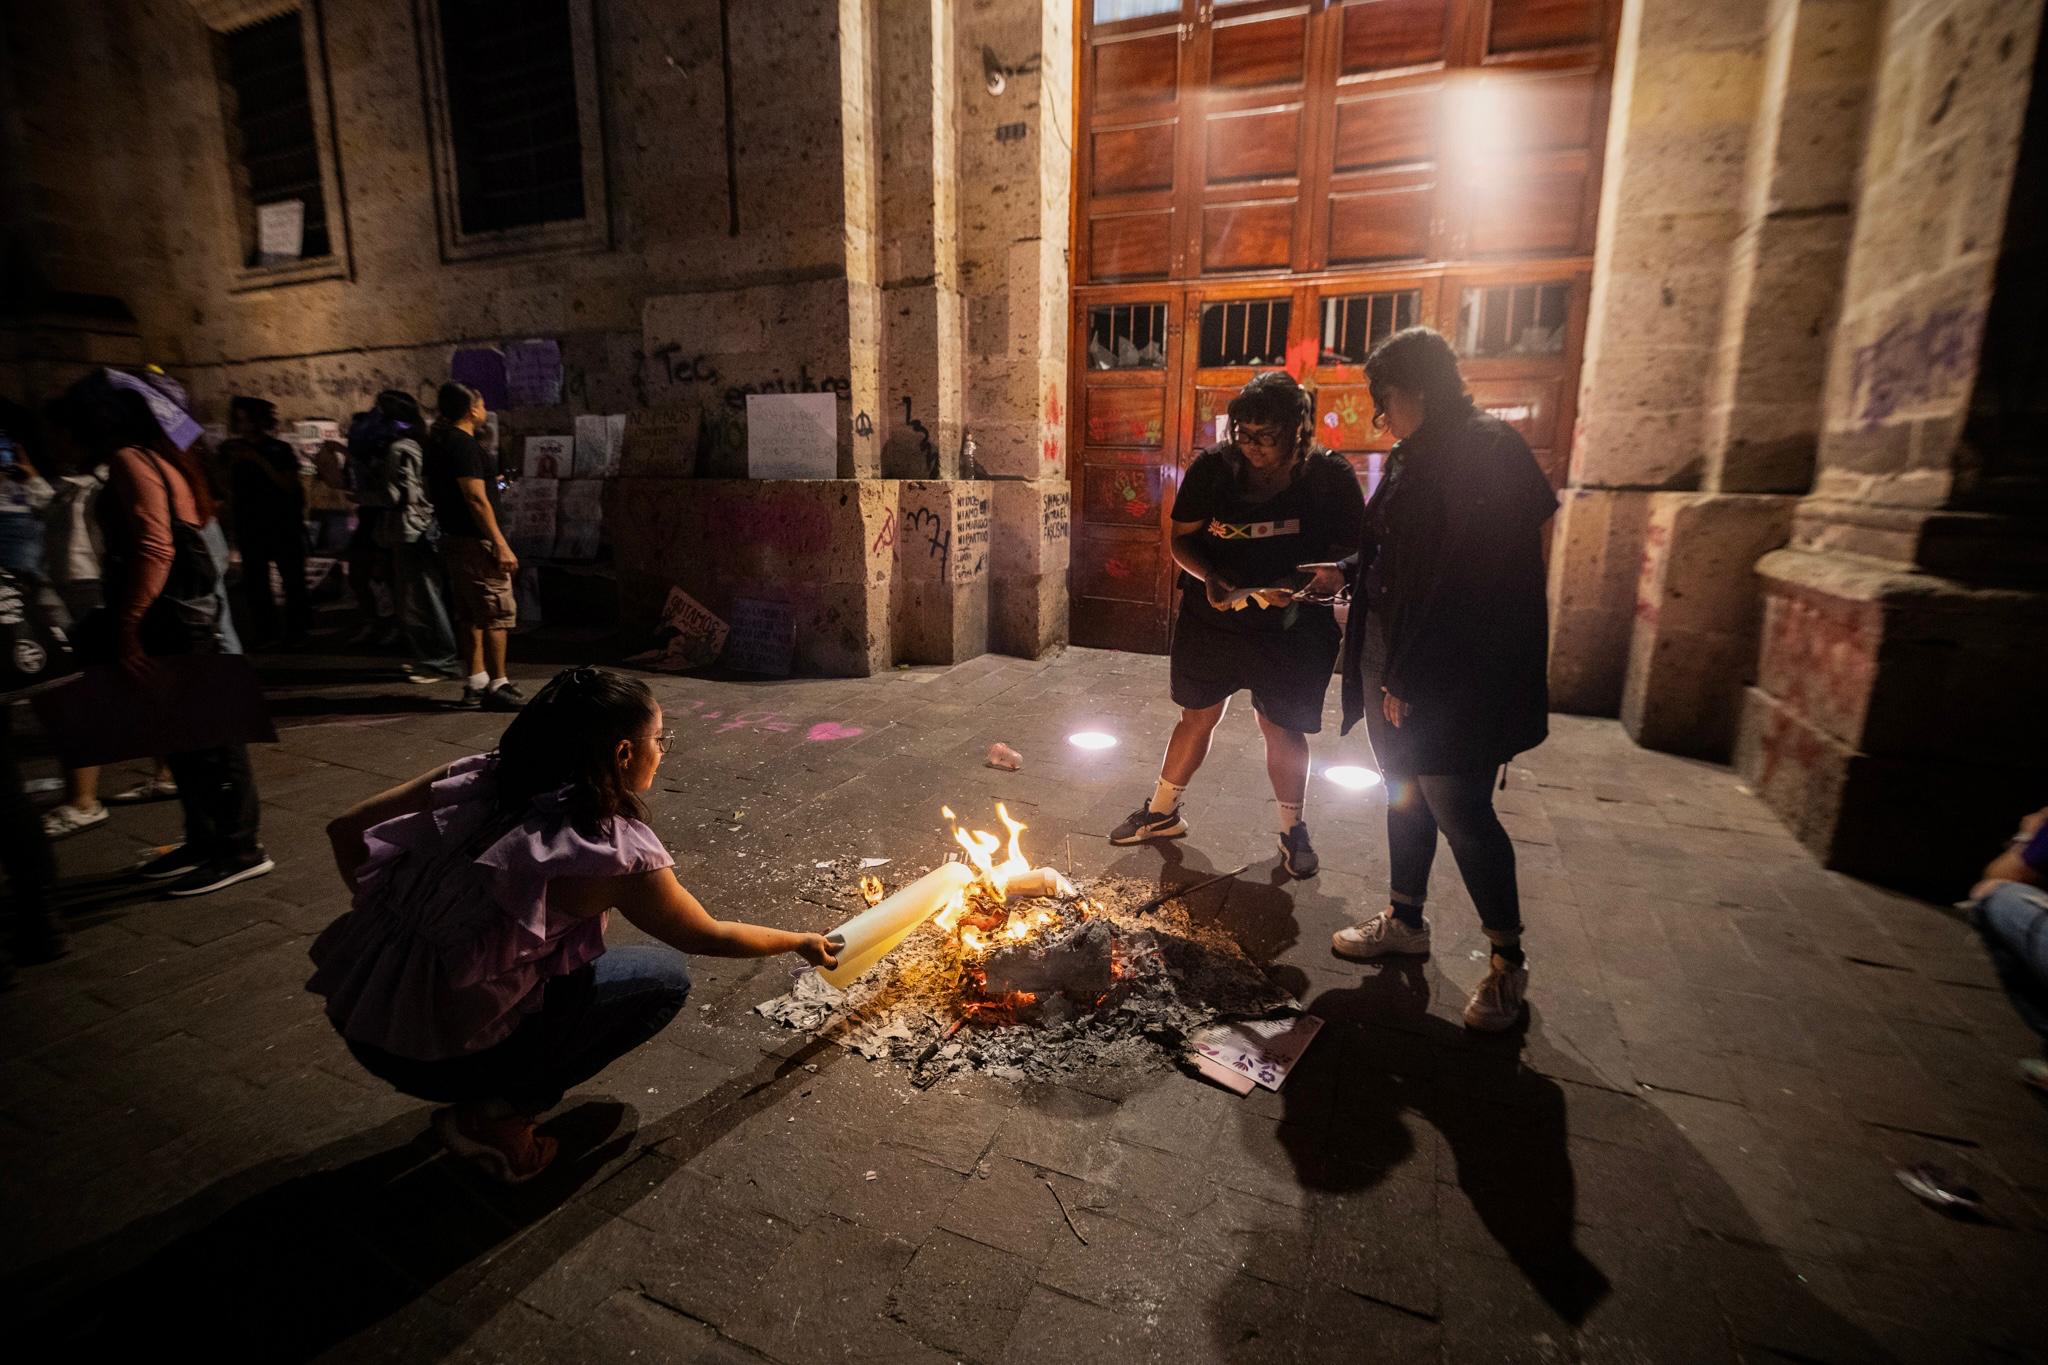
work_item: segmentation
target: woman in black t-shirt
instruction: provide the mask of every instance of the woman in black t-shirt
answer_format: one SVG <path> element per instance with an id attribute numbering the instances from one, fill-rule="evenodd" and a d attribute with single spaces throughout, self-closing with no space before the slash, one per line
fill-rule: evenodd
<path id="1" fill-rule="evenodd" d="M 1211 738 L 1233 694 L 1249 688 L 1265 744 L 1278 813 L 1278 839 L 1284 864 L 1293 877 L 1313 877 L 1320 866 L 1302 816 L 1309 762 L 1307 736 L 1320 730 L 1324 697 L 1337 659 L 1340 633 L 1331 608 L 1296 596 L 1309 577 L 1295 566 L 1344 554 L 1357 542 L 1364 504 L 1353 472 L 1343 458 L 1313 446 L 1313 400 L 1290 375 L 1276 370 L 1255 376 L 1228 404 L 1231 439 L 1205 451 L 1188 468 L 1172 510 L 1172 553 L 1182 571 L 1182 600 L 1171 651 L 1171 697 L 1183 710 L 1166 752 L 1153 797 L 1113 831 L 1110 842 L 1123 845 L 1186 835 L 1179 798 L 1208 753 Z"/>

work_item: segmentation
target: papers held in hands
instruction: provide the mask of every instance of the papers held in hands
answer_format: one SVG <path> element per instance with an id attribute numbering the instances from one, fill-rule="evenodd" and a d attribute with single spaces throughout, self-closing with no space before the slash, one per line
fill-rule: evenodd
<path id="1" fill-rule="evenodd" d="M 154 674 L 147 686 L 139 686 L 113 666 L 91 665 L 71 683 L 37 695 L 33 704 L 67 766 L 94 766 L 160 754 L 184 753 L 233 743 L 276 742 L 277 736 L 267 712 L 255 670 L 245 655 L 192 654 L 151 658 Z"/>

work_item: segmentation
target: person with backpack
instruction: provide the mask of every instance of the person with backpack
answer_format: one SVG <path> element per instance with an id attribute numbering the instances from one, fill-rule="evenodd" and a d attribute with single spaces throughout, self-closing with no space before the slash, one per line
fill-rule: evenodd
<path id="1" fill-rule="evenodd" d="M 276 435 L 278 420 L 274 404 L 259 398 L 238 395 L 229 402 L 232 434 L 218 452 L 228 467 L 235 538 L 241 554 L 244 589 L 252 631 L 259 642 L 281 642 L 287 649 L 303 646 L 312 620 L 306 577 L 305 501 L 297 452 Z M 281 632 L 270 579 L 275 564 L 284 590 L 285 610 Z"/>
<path id="2" fill-rule="evenodd" d="M 95 509 L 103 537 L 105 606 L 80 623 L 72 638 L 83 661 L 115 664 L 140 689 L 156 684 L 155 657 L 224 652 L 219 570 L 202 530 L 214 514 L 212 494 L 190 453 L 201 429 L 183 410 L 141 379 L 104 369 L 76 382 L 51 408 L 57 433 L 79 448 L 81 468 L 106 463 L 110 477 Z M 271 872 L 275 867 L 259 840 L 260 806 L 245 743 L 235 742 L 168 756 L 184 813 L 185 841 L 134 869 L 140 879 L 168 882 L 166 894 L 182 897 L 206 894 Z"/>
<path id="3" fill-rule="evenodd" d="M 389 553 L 402 638 L 413 661 L 403 669 L 407 681 L 425 685 L 462 677 L 455 655 L 455 642 L 444 601 L 437 544 L 439 533 L 424 477 L 424 456 L 420 442 L 426 425 L 416 400 L 401 390 L 384 390 L 373 407 L 352 420 L 348 444 L 359 503 L 378 510 L 374 533 L 378 545 Z"/>

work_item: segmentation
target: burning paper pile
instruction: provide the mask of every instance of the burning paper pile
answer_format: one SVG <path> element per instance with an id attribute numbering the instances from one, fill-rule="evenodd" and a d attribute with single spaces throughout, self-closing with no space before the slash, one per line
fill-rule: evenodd
<path id="1" fill-rule="evenodd" d="M 1018 838 L 1026 827 L 997 806 L 1009 838 L 953 826 L 965 860 L 941 864 L 840 926 L 840 966 L 830 972 L 802 972 L 790 993 L 756 1007 L 760 1013 L 789 1026 L 835 1039 L 869 1057 L 901 1060 L 934 1075 L 973 1067 L 1016 1078 L 1048 1079 L 1112 1067 L 1159 1065 L 1182 1057 L 1189 1035 L 1221 1018 L 1255 1018 L 1285 1010 L 1293 1004 L 1219 927 L 1195 922 L 1181 901 L 1152 909 L 1157 888 L 1128 879 L 1092 883 L 1084 896 L 1054 869 L 1031 867 Z"/>

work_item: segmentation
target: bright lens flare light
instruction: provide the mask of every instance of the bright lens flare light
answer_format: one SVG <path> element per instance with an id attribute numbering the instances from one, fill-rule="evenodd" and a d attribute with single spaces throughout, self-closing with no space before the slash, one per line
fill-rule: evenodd
<path id="1" fill-rule="evenodd" d="M 1354 791 L 1368 789 L 1381 783 L 1381 775 L 1372 769 L 1351 765 L 1340 765 L 1325 769 L 1325 778 L 1345 789 Z"/>
<path id="2" fill-rule="evenodd" d="M 1093 751 L 1110 749 L 1116 746 L 1118 742 L 1114 736 L 1099 731 L 1082 731 L 1070 735 L 1067 742 L 1080 749 Z"/>

